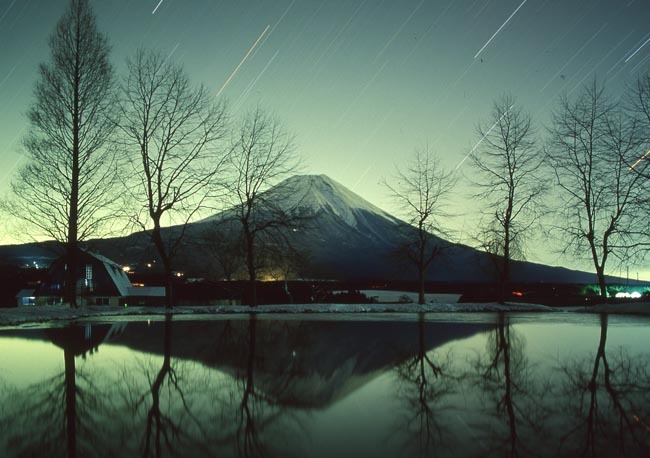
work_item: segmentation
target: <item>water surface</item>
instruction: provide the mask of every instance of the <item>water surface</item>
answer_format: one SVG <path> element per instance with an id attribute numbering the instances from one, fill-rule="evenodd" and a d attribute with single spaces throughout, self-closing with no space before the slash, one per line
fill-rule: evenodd
<path id="1" fill-rule="evenodd" d="M 0 456 L 84 456 L 99 457 L 144 456 L 416 457 L 423 456 L 650 456 L 650 318 L 565 314 L 504 314 L 422 315 L 341 316 L 304 315 L 290 316 L 238 316 L 198 320 L 163 319 L 138 322 L 108 322 L 44 329 L 0 330 Z"/>

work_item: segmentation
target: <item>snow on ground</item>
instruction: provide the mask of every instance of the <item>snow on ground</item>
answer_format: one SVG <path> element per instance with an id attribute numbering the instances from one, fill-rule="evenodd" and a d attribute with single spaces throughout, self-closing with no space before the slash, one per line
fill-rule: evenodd
<path id="1" fill-rule="evenodd" d="M 591 307 L 555 308 L 537 304 L 509 303 L 502 305 L 495 303 L 429 303 L 421 306 L 416 304 L 305 304 L 261 305 L 254 308 L 247 306 L 233 306 L 229 305 L 213 306 L 174 307 L 172 311 L 174 315 L 189 317 L 196 315 L 271 313 L 283 314 L 290 313 L 409 313 L 468 313 L 493 312 L 573 312 L 650 315 L 650 302 L 642 302 L 623 304 L 605 304 Z M 163 316 L 167 309 L 160 307 L 127 307 L 91 306 L 75 309 L 64 306 L 26 306 L 22 307 L 0 309 L 0 327 L 27 326 L 45 326 L 59 322 L 99 319 L 113 319 L 140 320 L 147 316 Z"/>
<path id="2" fill-rule="evenodd" d="M 603 304 L 587 307 L 580 307 L 580 310 L 575 311 L 590 313 L 626 314 L 635 314 L 650 315 L 650 302 L 628 302 L 630 303 L 607 304 Z"/>
<path id="3" fill-rule="evenodd" d="M 172 311 L 174 315 L 244 314 L 251 313 L 411 313 L 425 312 L 429 313 L 516 311 L 534 311 L 551 312 L 556 310 L 549 307 L 533 304 L 517 304 L 499 305 L 495 303 L 488 303 L 476 304 L 427 304 L 422 306 L 415 304 L 303 304 L 261 305 L 254 308 L 246 305 L 236 306 L 229 305 L 213 306 L 175 307 Z M 14 326 L 29 323 L 36 323 L 45 324 L 49 322 L 78 320 L 96 318 L 127 317 L 162 315 L 166 314 L 166 309 L 161 307 L 128 307 L 90 306 L 74 309 L 64 306 L 26 306 L 24 307 L 0 309 L 0 326 Z"/>
<path id="4" fill-rule="evenodd" d="M 418 301 L 418 293 L 414 292 L 409 292 L 386 290 L 361 290 L 360 292 L 370 298 L 375 298 L 378 303 L 412 303 L 416 304 Z M 425 293 L 425 303 L 444 304 L 448 304 L 457 303 L 461 295 L 462 294 L 443 294 Z"/>

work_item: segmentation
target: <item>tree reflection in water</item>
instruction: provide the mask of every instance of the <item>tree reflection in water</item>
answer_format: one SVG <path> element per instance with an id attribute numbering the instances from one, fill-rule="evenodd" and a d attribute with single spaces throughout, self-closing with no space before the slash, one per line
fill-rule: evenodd
<path id="1" fill-rule="evenodd" d="M 400 423 L 406 434 L 404 438 L 404 446 L 416 448 L 415 452 L 420 456 L 430 456 L 439 455 L 440 450 L 445 447 L 445 438 L 449 442 L 450 429 L 445 427 L 445 420 L 440 419 L 440 414 L 445 407 L 441 404 L 454 392 L 455 379 L 451 374 L 451 358 L 449 354 L 442 358 L 432 352 L 428 352 L 425 343 L 425 317 L 423 312 L 418 314 L 418 339 L 417 352 L 395 367 L 398 380 L 398 396 L 405 406 L 406 412 L 406 418 Z"/>
<path id="2" fill-rule="evenodd" d="M 260 438 L 260 432 L 264 431 L 266 424 L 272 422 L 275 415 L 264 418 L 263 406 L 265 400 L 263 395 L 255 390 L 254 372 L 256 355 L 256 337 L 257 321 L 255 315 L 251 314 L 248 323 L 248 354 L 245 377 L 241 379 L 241 402 L 237 420 L 236 441 L 237 455 L 245 457 L 265 456 L 269 454 Z"/>
<path id="3" fill-rule="evenodd" d="M 609 359 L 606 350 L 608 315 L 600 314 L 600 337 L 595 356 L 592 360 L 582 359 L 561 362 L 560 370 L 564 377 L 558 391 L 560 412 L 556 412 L 563 431 L 559 440 L 560 453 L 566 456 L 608 457 L 613 456 L 650 456 L 650 374 L 649 370 L 650 358 L 646 355 L 636 355 L 632 357 L 629 352 L 622 349 Z"/>
<path id="4" fill-rule="evenodd" d="M 292 393 L 294 376 L 303 371 L 296 358 L 281 358 L 277 354 L 285 354 L 287 348 L 298 347 L 304 339 L 299 321 L 281 325 L 276 322 L 264 322 L 261 330 L 255 315 L 250 315 L 247 320 L 233 320 L 206 327 L 201 323 L 195 330 L 201 331 L 200 337 L 192 336 L 191 327 L 181 326 L 179 330 L 185 332 L 172 340 L 172 318 L 168 315 L 164 324 L 162 363 L 155 367 L 152 358 L 140 359 L 138 364 L 122 363 L 115 379 L 108 384 L 114 388 L 105 393 L 109 398 L 117 399 L 113 413 L 115 422 L 121 425 L 119 441 L 125 449 L 144 457 L 157 456 L 287 456 L 286 451 L 279 453 L 273 446 L 283 443 L 282 436 L 296 430 L 299 422 L 294 420 L 303 409 L 293 401 Z M 197 360 L 181 359 L 178 355 L 194 354 Z M 160 347 L 150 346 L 150 350 L 157 354 Z"/>
<path id="5" fill-rule="evenodd" d="M 0 414 L 0 446 L 4 441 L 9 452 L 16 456 L 26 456 L 70 457 L 94 455 L 97 447 L 106 447 L 105 454 L 109 453 L 110 441 L 107 437 L 107 425 L 102 424 L 101 416 L 107 409 L 107 401 L 101 396 L 95 380 L 103 375 L 100 371 L 88 372 L 77 366 L 75 358 L 81 355 L 85 361 L 87 354 L 93 354 L 112 327 L 107 325 L 93 326 L 88 325 L 84 327 L 57 328 L 45 330 L 45 336 L 63 351 L 63 370 L 27 387 L 6 387 L 0 400 L 3 409 Z"/>
<path id="6" fill-rule="evenodd" d="M 212 390 L 211 404 L 215 413 L 209 423 L 216 427 L 207 440 L 215 446 L 226 446 L 225 452 L 240 457 L 259 457 L 288 456 L 286 451 L 281 452 L 272 445 L 283 443 L 282 436 L 296 431 L 300 424 L 298 417 L 302 410 L 299 405 L 294 405 L 291 401 L 293 382 L 296 375 L 303 372 L 295 358 L 288 362 L 274 355 L 274 351 L 280 353 L 303 340 L 301 326 L 286 326 L 279 330 L 276 323 L 267 322 L 261 333 L 258 321 L 254 314 L 250 314 L 247 321 L 240 321 L 241 327 L 229 328 L 230 338 L 222 350 L 229 351 L 234 346 L 239 348 L 236 352 L 245 363 L 245 367 L 234 367 L 232 376 L 222 379 L 221 385 Z M 278 339 L 287 339 L 287 342 L 278 342 Z M 298 457 L 301 453 L 296 449 L 295 453 Z M 258 372 L 264 375 L 258 379 Z"/>
<path id="7" fill-rule="evenodd" d="M 143 457 L 155 456 L 160 457 L 163 451 L 163 447 L 173 455 L 183 455 L 185 451 L 181 448 L 187 426 L 180 421 L 193 418 L 190 407 L 181 387 L 177 369 L 172 366 L 171 357 L 172 327 L 172 315 L 168 313 L 165 318 L 164 327 L 163 352 L 163 364 L 153 379 L 147 373 L 150 386 L 151 403 L 146 416 L 146 429 L 144 437 Z M 173 405 L 175 398 L 179 401 L 186 415 L 178 415 L 164 412 L 161 408 L 161 391 L 165 387 L 168 391 L 168 406 Z"/>
<path id="8" fill-rule="evenodd" d="M 537 380 L 531 370 L 525 351 L 525 339 L 512 328 L 507 316 L 502 312 L 498 314 L 497 325 L 492 333 L 488 336 L 486 353 L 484 357 L 479 356 L 474 363 L 474 369 L 468 380 L 474 382 L 480 391 L 482 404 L 489 416 L 478 420 L 479 430 L 483 431 L 483 444 L 486 449 L 484 453 L 490 455 L 515 457 L 520 456 L 537 456 L 543 453 L 547 430 L 548 409 L 544 401 L 545 393 L 549 393 L 550 385 Z"/>
<path id="9" fill-rule="evenodd" d="M 137 448 L 142 457 L 208 455 L 209 451 L 201 439 L 204 434 L 204 426 L 195 413 L 196 406 L 200 404 L 204 395 L 205 386 L 202 381 L 192 375 L 185 377 L 186 373 L 195 371 L 195 364 L 182 362 L 172 358 L 172 314 L 167 314 L 164 321 L 162 351 L 162 364 L 157 370 L 151 361 L 141 361 L 138 368 L 141 373 L 129 366 L 123 367 L 118 379 L 112 383 L 116 392 L 109 395 L 114 398 L 123 400 L 123 404 L 116 406 L 115 419 L 121 421 L 123 428 L 120 442 L 126 445 L 136 436 L 133 432 L 143 429 Z M 143 385 L 142 375 L 146 381 Z M 131 444 L 131 448 L 137 447 Z"/>
<path id="10" fill-rule="evenodd" d="M 60 348 L 60 368 L 31 385 L 3 386 L 0 392 L 0 456 L 6 449 L 11 456 L 111 456 L 229 456 L 246 457 L 311 455 L 310 441 L 328 440 L 332 420 L 358 418 L 359 400 L 374 402 L 396 394 L 406 417 L 374 419 L 362 413 L 363 423 L 350 423 L 350 428 L 360 427 L 385 455 L 420 456 L 650 456 L 650 354 L 607 348 L 608 319 L 602 315 L 594 356 L 586 350 L 567 360 L 565 347 L 548 346 L 551 355 L 559 350 L 564 359 L 556 363 L 527 348 L 523 335 L 529 328 L 511 323 L 503 313 L 491 324 L 429 324 L 421 313 L 416 322 L 303 321 L 295 319 L 260 319 L 253 315 L 240 319 L 172 322 L 171 315 L 158 324 L 130 323 L 129 332 L 119 333 L 110 325 L 36 331 L 14 331 L 22 338 L 49 340 Z M 110 335 L 115 343 L 83 364 L 80 356 L 92 353 Z M 477 343 L 480 350 L 476 357 L 465 357 L 466 351 Z M 392 402 L 377 411 L 392 412 Z M 437 348 L 448 343 L 453 353 Z M 623 340 L 631 348 L 635 346 L 627 335 Z"/>

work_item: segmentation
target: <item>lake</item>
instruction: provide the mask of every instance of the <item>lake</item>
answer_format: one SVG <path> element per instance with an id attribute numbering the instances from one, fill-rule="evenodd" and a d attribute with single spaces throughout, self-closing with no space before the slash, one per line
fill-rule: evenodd
<path id="1" fill-rule="evenodd" d="M 97 457 L 148 456 L 291 457 L 552 456 L 650 457 L 650 317 L 635 317 L 555 313 L 529 314 L 239 315 L 205 319 L 181 317 L 83 323 L 64 327 L 0 329 L 0 456 Z"/>

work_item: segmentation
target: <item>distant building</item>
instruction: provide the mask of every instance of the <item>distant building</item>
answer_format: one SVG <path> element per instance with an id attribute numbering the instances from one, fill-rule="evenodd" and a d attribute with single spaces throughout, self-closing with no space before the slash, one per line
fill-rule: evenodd
<path id="1" fill-rule="evenodd" d="M 17 307 L 35 305 L 36 301 L 35 293 L 35 289 L 21 289 L 16 295 L 17 303 Z"/>
<path id="2" fill-rule="evenodd" d="M 165 292 L 163 287 L 136 287 L 132 285 L 122 266 L 103 256 L 88 251 L 80 250 L 77 257 L 78 261 L 76 288 L 79 305 L 106 305 L 117 306 L 140 305 L 164 305 Z M 53 263 L 46 278 L 33 293 L 35 305 L 55 304 L 61 303 L 64 290 L 65 273 L 67 269 L 65 257 L 61 257 Z"/>

